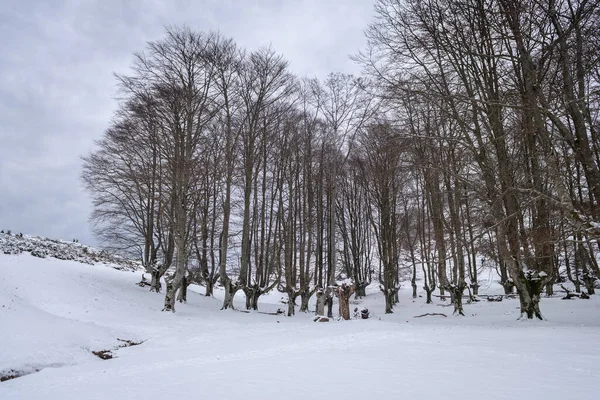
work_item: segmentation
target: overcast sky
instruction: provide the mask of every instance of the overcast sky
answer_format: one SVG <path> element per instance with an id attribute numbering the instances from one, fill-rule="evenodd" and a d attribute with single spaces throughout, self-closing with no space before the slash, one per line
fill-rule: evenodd
<path id="1" fill-rule="evenodd" d="M 187 1 L 131 0 L 53 0 L 2 0 L 0 17 L 0 229 L 67 240 L 78 238 L 82 243 L 95 244 L 88 221 L 92 205 L 80 182 L 81 156 L 89 153 L 106 128 L 115 109 L 116 82 L 112 73 L 127 73 L 132 60 L 132 53 L 143 49 L 146 42 L 162 38 L 165 25 L 186 25 L 197 30 L 218 30 L 225 36 L 233 37 L 239 45 L 250 50 L 270 44 L 290 61 L 291 70 L 299 75 L 324 77 L 330 72 L 357 73 L 359 69 L 348 57 L 364 46 L 363 30 L 372 17 L 372 0 L 191 0 Z"/>

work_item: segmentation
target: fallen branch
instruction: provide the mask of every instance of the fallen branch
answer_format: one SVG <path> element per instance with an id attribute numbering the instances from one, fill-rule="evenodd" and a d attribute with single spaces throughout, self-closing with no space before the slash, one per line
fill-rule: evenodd
<path id="1" fill-rule="evenodd" d="M 489 296 L 500 297 L 510 299 L 514 299 L 518 296 L 517 295 L 516 293 L 504 294 L 481 294 L 481 293 L 477 295 L 477 297 L 484 298 L 491 297 Z"/>
<path id="2" fill-rule="evenodd" d="M 588 299 L 589 299 L 589 295 L 587 293 L 583 292 L 580 294 L 576 294 L 566 288 L 561 284 L 560 286 L 562 289 L 566 294 L 567 295 L 561 298 L 564 300 L 569 300 L 573 298 Z"/>
<path id="3" fill-rule="evenodd" d="M 448 317 L 445 314 L 441 313 L 427 313 L 420 315 L 412 317 L 415 318 L 419 318 L 427 316 L 439 316 Z"/>
<path id="4" fill-rule="evenodd" d="M 121 348 L 126 347 L 130 347 L 139 345 L 145 342 L 145 340 L 143 341 L 137 342 L 130 340 L 122 339 L 118 338 L 116 339 L 124 344 L 118 346 Z"/>
<path id="5" fill-rule="evenodd" d="M 280 309 L 276 309 L 278 310 L 274 312 L 268 312 L 258 311 L 256 312 L 260 314 L 271 315 L 281 315 L 286 313 L 282 310 Z"/>

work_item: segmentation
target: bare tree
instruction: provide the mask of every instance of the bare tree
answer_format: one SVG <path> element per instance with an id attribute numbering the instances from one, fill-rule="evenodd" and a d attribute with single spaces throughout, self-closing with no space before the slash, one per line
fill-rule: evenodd
<path id="1" fill-rule="evenodd" d="M 214 36 L 183 29 L 167 29 L 165 39 L 148 44 L 146 52 L 137 54 L 134 63 L 134 75 L 127 79 L 131 82 L 150 87 L 156 101 L 154 110 L 161 121 L 161 145 L 160 150 L 166 164 L 167 185 L 172 199 L 172 214 L 170 215 L 176 251 L 175 257 L 176 265 L 174 276 L 167 284 L 164 311 L 174 311 L 175 295 L 185 279 L 189 255 L 190 219 L 192 213 L 191 188 L 195 178 L 192 174 L 198 162 L 198 153 L 201 149 L 204 130 L 214 115 L 214 94 L 212 83 L 214 76 L 214 65 L 211 59 Z"/>
<path id="2" fill-rule="evenodd" d="M 384 295 L 386 303 L 386 313 L 392 313 L 393 306 L 396 302 L 396 296 L 399 289 L 400 227 L 398 223 L 399 213 L 399 195 L 403 183 L 401 177 L 402 144 L 397 133 L 388 123 L 382 122 L 370 126 L 366 129 L 365 136 L 362 140 L 365 153 L 365 160 L 368 177 L 370 184 L 370 190 L 374 212 L 371 222 L 375 233 L 380 261 L 383 268 L 379 275 L 380 288 Z"/>

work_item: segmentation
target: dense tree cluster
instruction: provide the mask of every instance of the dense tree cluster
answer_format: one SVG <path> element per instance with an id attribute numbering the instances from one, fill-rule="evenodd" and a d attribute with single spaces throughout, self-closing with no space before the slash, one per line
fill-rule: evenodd
<path id="1" fill-rule="evenodd" d="M 225 289 L 224 309 L 231 307 L 234 295 L 243 290 L 248 309 L 256 309 L 261 295 L 276 288 L 289 296 L 288 316 L 294 314 L 296 298 L 300 298 L 300 311 L 308 311 L 308 299 L 315 293 L 321 314 L 336 293 L 344 305 L 352 292 L 361 297 L 373 279 L 378 281 L 390 313 L 397 302 L 400 278 L 409 277 L 417 297 L 417 274 L 422 276 L 428 303 L 435 290 L 452 299 L 455 313 L 462 314 L 463 294 L 476 295 L 482 259 L 497 268 L 507 294 L 517 288 L 523 317 L 542 318 L 538 301 L 563 275 L 592 295 L 599 270 L 596 258 L 600 228 L 600 134 L 599 111 L 600 13 L 597 1 L 575 0 L 378 0 L 375 21 L 367 28 L 368 47 L 355 57 L 365 70 L 362 78 L 332 73 L 323 81 L 298 78 L 291 73 L 284 58 L 268 47 L 249 53 L 221 35 L 177 28 L 168 29 L 164 39 L 149 43 L 145 51 L 136 55 L 131 75 L 119 77 L 122 99 L 118 112 L 95 152 L 85 158 L 83 178 L 94 199 L 93 219 L 99 235 L 111 248 L 138 253 L 152 279 L 151 289 L 159 291 L 161 278 L 169 269 L 164 310 L 174 310 L 177 292 L 184 299 L 186 286 L 193 281 L 203 283 L 209 296 L 217 283 Z M 336 284 L 349 279 L 353 286 Z"/>

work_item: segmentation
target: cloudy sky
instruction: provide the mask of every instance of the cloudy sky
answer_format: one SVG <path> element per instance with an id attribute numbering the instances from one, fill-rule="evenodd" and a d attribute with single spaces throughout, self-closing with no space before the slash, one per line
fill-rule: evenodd
<path id="1" fill-rule="evenodd" d="M 364 46 L 363 31 L 373 15 L 372 0 L 154 0 L 4 0 L 0 9 L 0 164 L 0 229 L 69 240 L 77 237 L 82 243 L 95 244 L 88 222 L 92 205 L 80 182 L 81 156 L 94 149 L 94 141 L 100 138 L 116 108 L 116 83 L 113 73 L 127 73 L 134 52 L 143 49 L 146 42 L 162 38 L 165 25 L 186 25 L 197 30 L 218 30 L 225 36 L 233 37 L 239 45 L 250 50 L 270 44 L 290 61 L 291 69 L 299 75 L 323 77 L 333 71 L 357 73 L 359 68 L 347 57 Z"/>

